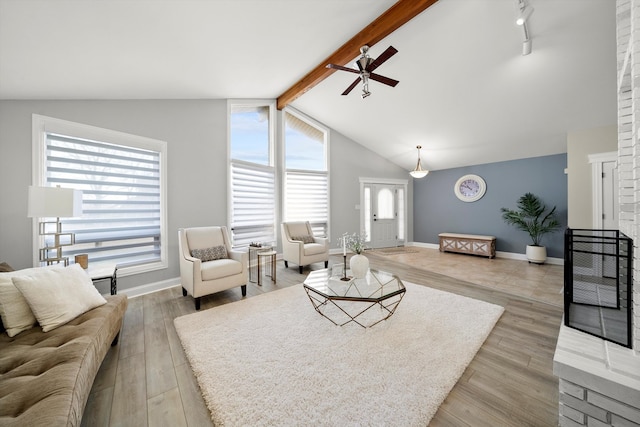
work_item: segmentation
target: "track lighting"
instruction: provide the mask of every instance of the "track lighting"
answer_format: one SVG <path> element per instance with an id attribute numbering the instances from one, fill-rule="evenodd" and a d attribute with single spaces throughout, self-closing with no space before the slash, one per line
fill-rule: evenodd
<path id="1" fill-rule="evenodd" d="M 524 5 L 524 3 L 520 3 L 520 12 L 517 17 L 516 22 L 517 25 L 521 26 L 525 24 L 532 13 L 533 12 L 533 8 L 529 6 Z"/>
<path id="2" fill-rule="evenodd" d="M 422 148 L 419 144 L 416 148 L 418 149 L 418 159 L 417 164 L 415 169 L 409 172 L 410 175 L 414 178 L 422 178 L 426 176 L 429 172 L 428 170 L 423 170 L 421 166 L 420 149 Z"/>
<path id="3" fill-rule="evenodd" d="M 516 0 L 516 2 L 518 13 L 515 23 L 522 28 L 523 38 L 522 55 L 525 56 L 530 54 L 532 49 L 532 44 L 527 23 L 528 18 L 530 17 L 533 11 L 533 8 L 525 4 L 525 0 Z"/>

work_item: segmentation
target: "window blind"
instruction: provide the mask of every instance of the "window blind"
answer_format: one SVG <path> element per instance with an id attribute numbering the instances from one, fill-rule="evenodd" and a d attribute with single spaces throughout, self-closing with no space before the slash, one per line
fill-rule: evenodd
<path id="1" fill-rule="evenodd" d="M 286 221 L 309 221 L 316 236 L 323 237 L 327 236 L 328 220 L 328 174 L 324 172 L 300 171 L 286 171 L 285 176 L 285 203 Z"/>
<path id="2" fill-rule="evenodd" d="M 232 243 L 234 247 L 247 246 L 252 242 L 274 244 L 276 240 L 275 229 L 275 171 L 273 167 L 237 161 L 231 161 L 231 220 Z"/>
<path id="3" fill-rule="evenodd" d="M 88 253 L 91 261 L 115 261 L 120 266 L 130 266 L 161 260 L 161 197 L 160 152 L 73 137 L 52 133 L 46 133 L 45 184 L 83 190 L 83 215 L 79 218 L 66 218 L 62 220 L 65 231 L 75 232 L 76 244 L 64 250 L 64 254 L 71 257 L 78 253 Z"/>

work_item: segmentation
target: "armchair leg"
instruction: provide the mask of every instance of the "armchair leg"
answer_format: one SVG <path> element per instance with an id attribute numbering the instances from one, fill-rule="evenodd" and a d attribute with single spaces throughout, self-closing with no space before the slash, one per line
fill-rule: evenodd
<path id="1" fill-rule="evenodd" d="M 195 308 L 197 311 L 200 310 L 200 297 L 196 297 L 198 298 L 195 298 Z"/>
<path id="2" fill-rule="evenodd" d="M 182 294 L 183 296 L 187 296 L 187 291 L 183 286 L 182 288 Z"/>
<path id="3" fill-rule="evenodd" d="M 303 274 L 303 266 L 299 266 L 299 273 L 302 274 Z"/>
<path id="4" fill-rule="evenodd" d="M 288 262 L 289 261 L 285 260 L 284 261 L 285 268 L 288 268 Z"/>
<path id="5" fill-rule="evenodd" d="M 247 288 L 247 286 L 246 285 L 242 285 L 241 288 L 241 292 L 243 297 L 246 296 Z"/>
<path id="6" fill-rule="evenodd" d="M 324 263 L 324 267 L 325 269 L 328 268 L 328 261 L 327 259 Z"/>

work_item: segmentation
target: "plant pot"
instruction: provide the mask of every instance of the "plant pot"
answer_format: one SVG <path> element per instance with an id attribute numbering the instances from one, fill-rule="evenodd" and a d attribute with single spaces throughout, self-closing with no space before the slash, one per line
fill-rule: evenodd
<path id="1" fill-rule="evenodd" d="M 357 254 L 351 257 L 349 263 L 350 261 L 350 267 L 351 271 L 355 278 L 364 278 L 369 270 L 369 261 L 367 257 L 363 255 Z"/>
<path id="2" fill-rule="evenodd" d="M 547 255 L 546 251 L 546 247 L 542 246 L 528 245 L 526 249 L 526 255 L 529 262 L 538 264 L 542 264 L 546 261 Z"/>

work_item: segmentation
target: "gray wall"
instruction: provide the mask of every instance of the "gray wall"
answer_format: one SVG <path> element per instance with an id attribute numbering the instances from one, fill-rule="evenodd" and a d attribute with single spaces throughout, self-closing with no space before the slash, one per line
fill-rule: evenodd
<path id="1" fill-rule="evenodd" d="M 444 232 L 480 234 L 497 236 L 497 251 L 517 253 L 525 253 L 526 245 L 531 244 L 531 239 L 526 233 L 504 223 L 501 217 L 500 207 L 515 209 L 517 201 L 524 193 L 530 192 L 540 197 L 548 207 L 556 206 L 559 219 L 562 225 L 562 230 L 551 235 L 544 236 L 542 243 L 547 247 L 548 256 L 563 258 L 563 232 L 567 222 L 567 179 L 564 172 L 567 162 L 566 154 L 556 155 L 479 165 L 431 172 L 427 177 L 414 183 L 414 241 L 424 243 L 438 243 L 438 234 Z M 486 195 L 477 202 L 467 203 L 458 200 L 453 191 L 456 181 L 465 174 L 477 174 L 485 180 L 487 187 Z"/>
<path id="2" fill-rule="evenodd" d="M 167 141 L 168 149 L 167 203 L 168 207 L 168 253 L 169 267 L 165 270 L 119 278 L 119 288 L 123 289 L 179 277 L 177 250 L 177 229 L 181 227 L 227 224 L 227 105 L 226 100 L 149 100 L 145 101 L 0 101 L 0 259 L 17 268 L 30 267 L 32 258 L 32 236 L 31 219 L 26 217 L 27 203 L 27 187 L 31 184 L 32 144 L 32 114 L 38 114 Z M 359 199 L 359 177 L 408 178 L 407 172 L 340 134 L 333 132 L 330 151 L 331 229 L 332 247 L 343 232 L 359 230 L 359 212 L 354 208 Z"/>

